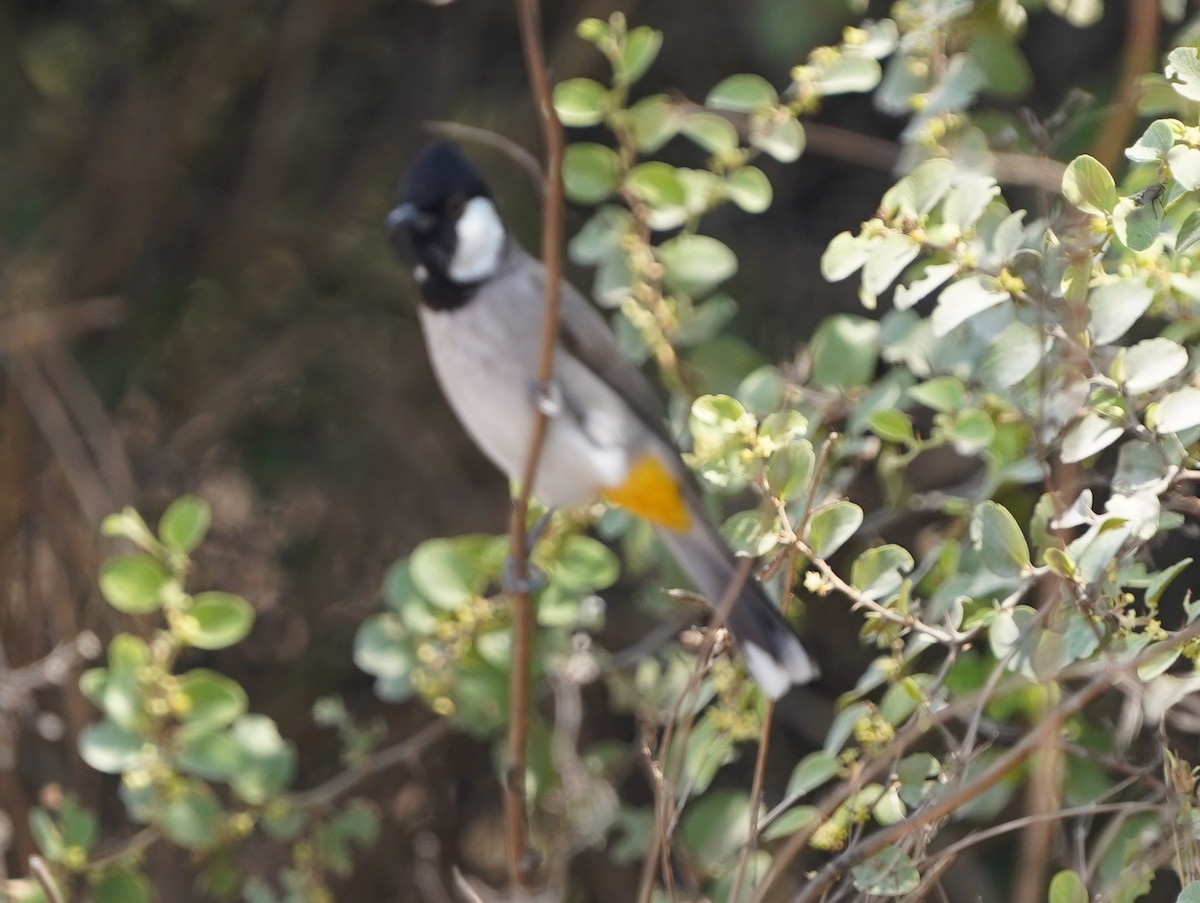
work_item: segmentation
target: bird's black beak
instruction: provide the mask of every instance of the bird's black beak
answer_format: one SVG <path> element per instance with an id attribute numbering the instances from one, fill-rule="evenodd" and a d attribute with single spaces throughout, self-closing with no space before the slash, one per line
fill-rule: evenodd
<path id="1" fill-rule="evenodd" d="M 418 208 L 414 203 L 403 203 L 394 208 L 388 215 L 385 221 L 385 225 L 389 233 L 396 237 L 401 230 L 429 231 L 435 224 L 434 217 Z"/>

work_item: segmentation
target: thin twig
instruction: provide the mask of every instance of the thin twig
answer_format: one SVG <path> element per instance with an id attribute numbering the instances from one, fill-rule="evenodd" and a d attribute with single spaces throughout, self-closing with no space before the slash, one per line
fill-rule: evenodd
<path id="1" fill-rule="evenodd" d="M 746 581 L 750 579 L 755 560 L 747 557 L 739 560 L 735 573 L 722 598 L 714 608 L 705 640 L 696 657 L 696 666 L 683 690 L 676 699 L 661 739 L 656 756 L 647 756 L 655 792 L 655 830 L 643 864 L 637 898 L 638 903 L 648 903 L 653 895 L 655 863 L 660 862 L 667 890 L 671 892 L 670 848 L 669 841 L 686 799 L 676 800 L 675 786 L 684 758 L 681 754 L 670 759 L 670 749 L 673 743 L 684 744 L 694 718 L 694 706 L 685 715 L 683 704 L 699 686 L 705 674 L 718 636 Z"/>
<path id="2" fill-rule="evenodd" d="M 65 900 L 44 859 L 39 855 L 34 854 L 29 857 L 29 865 L 31 873 L 45 894 L 50 903 L 65 903 Z"/>
<path id="3" fill-rule="evenodd" d="M 759 826 L 759 804 L 762 797 L 770 735 L 775 709 L 775 699 L 768 698 L 764 711 L 751 789 L 747 840 L 741 851 L 729 896 L 730 901 L 741 900 L 741 891 L 751 854 L 756 849 Z M 822 474 L 837 437 L 837 433 L 831 433 L 823 443 L 813 471 L 804 507 L 798 524 L 794 527 L 788 522 L 785 507 L 780 505 L 780 518 L 791 537 L 804 536 L 810 520 Z M 781 610 L 786 619 L 793 594 L 797 561 L 802 551 L 795 541 L 789 543 L 781 604 Z M 778 498 L 770 494 L 770 487 L 765 487 L 769 497 L 778 502 Z"/>
<path id="4" fill-rule="evenodd" d="M 564 139 L 554 109 L 542 42 L 538 0 L 517 0 L 517 13 L 525 63 L 542 130 L 546 156 L 542 259 L 545 269 L 545 306 L 539 366 L 540 393 L 548 397 L 553 378 L 553 358 L 557 335 L 562 259 L 564 202 L 561 175 Z M 514 592 L 514 632 L 505 795 L 505 818 L 510 877 L 515 889 L 530 889 L 535 865 L 528 846 L 525 776 L 534 611 L 528 589 Z M 527 583 L 529 576 L 526 530 L 529 504 L 548 424 L 549 404 L 537 404 L 534 409 L 528 457 L 509 523 L 513 575 L 519 583 Z"/>
<path id="5" fill-rule="evenodd" d="M 930 806 L 914 813 L 902 821 L 866 837 L 829 862 L 792 899 L 792 903 L 811 903 L 821 897 L 832 881 L 875 853 L 928 825 L 939 821 L 1000 782 L 1069 718 L 1078 713 L 1111 685 L 1111 675 L 1102 672 L 1041 721 L 1008 751 L 977 777 L 952 791 L 943 794 Z"/>
<path id="6" fill-rule="evenodd" d="M 301 808 L 320 809 L 330 805 L 361 782 L 372 776 L 402 763 L 415 761 L 427 749 L 450 732 L 451 721 L 439 718 L 404 740 L 391 746 L 378 750 L 360 764 L 340 772 L 324 782 L 297 795 L 294 800 Z"/>
<path id="7" fill-rule="evenodd" d="M 473 142 L 493 148 L 501 152 L 525 171 L 539 197 L 544 200 L 546 195 L 545 179 L 540 165 L 535 156 L 520 145 L 504 136 L 491 130 L 452 121 L 429 120 L 422 123 L 426 128 L 435 134 L 462 141 Z"/>
<path id="8" fill-rule="evenodd" d="M 0 350 L 13 351 L 48 342 L 65 342 L 85 333 L 118 326 L 127 319 L 128 306 L 124 299 L 116 296 L 103 296 L 82 301 L 59 305 L 48 309 L 23 313 L 0 319 Z"/>

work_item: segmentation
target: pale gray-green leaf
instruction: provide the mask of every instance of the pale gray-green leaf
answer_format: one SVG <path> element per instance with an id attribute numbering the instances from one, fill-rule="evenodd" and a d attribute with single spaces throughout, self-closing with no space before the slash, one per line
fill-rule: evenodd
<path id="1" fill-rule="evenodd" d="M 1088 412 L 1069 430 L 1063 440 L 1060 454 L 1063 463 L 1073 463 L 1081 461 L 1102 450 L 1118 440 L 1124 432 L 1124 428 L 1110 419 L 1094 412 Z"/>
<path id="2" fill-rule="evenodd" d="M 1148 421 L 1152 420 L 1152 427 L 1158 434 L 1175 433 L 1200 425 L 1200 388 L 1187 386 L 1164 397 L 1152 410 L 1152 417 L 1148 417 Z"/>
<path id="3" fill-rule="evenodd" d="M 1150 391 L 1180 373 L 1188 364 L 1188 353 L 1181 345 L 1163 337 L 1157 337 L 1141 341 L 1125 350 L 1123 357 L 1124 384 L 1127 391 L 1134 394 Z"/>
<path id="4" fill-rule="evenodd" d="M 933 334 L 938 337 L 944 336 L 957 326 L 974 316 L 1009 299 L 1008 293 L 998 288 L 995 279 L 987 276 L 973 276 L 955 282 L 942 291 L 932 317 Z"/>
<path id="5" fill-rule="evenodd" d="M 1112 175 L 1099 161 L 1089 155 L 1081 155 L 1073 160 L 1068 166 L 1063 176 L 1062 191 L 1067 200 L 1083 211 L 1095 215 L 1102 215 L 1112 212 L 1117 202 L 1117 193 Z"/>

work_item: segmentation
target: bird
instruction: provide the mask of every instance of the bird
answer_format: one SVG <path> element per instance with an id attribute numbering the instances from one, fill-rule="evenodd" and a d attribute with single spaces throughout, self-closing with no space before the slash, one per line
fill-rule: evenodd
<path id="1" fill-rule="evenodd" d="M 698 488 L 666 426 L 659 396 L 641 370 L 621 352 L 615 335 L 601 313 L 565 280 L 561 284 L 559 321 L 551 387 L 541 386 L 539 368 L 546 271 L 541 261 L 527 252 L 507 230 L 485 179 L 456 145 L 437 140 L 415 156 L 400 184 L 398 202 L 386 217 L 386 229 L 395 248 L 411 266 L 418 299 L 418 314 L 432 367 L 443 393 L 467 433 L 490 460 L 516 483 L 526 466 L 536 406 L 552 402 L 532 494 L 550 509 L 580 505 L 603 499 L 649 521 L 683 571 L 710 606 L 718 605 L 736 578 L 737 558 L 705 511 Z M 725 621 L 753 678 L 772 700 L 818 676 L 817 666 L 757 579 L 744 579 Z"/>

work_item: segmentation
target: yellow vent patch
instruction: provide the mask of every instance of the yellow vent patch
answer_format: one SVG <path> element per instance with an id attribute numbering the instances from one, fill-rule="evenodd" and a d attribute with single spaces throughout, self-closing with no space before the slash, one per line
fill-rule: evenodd
<path id="1" fill-rule="evenodd" d="M 660 459 L 653 455 L 646 455 L 636 461 L 622 484 L 604 490 L 601 495 L 605 500 L 621 506 L 655 524 L 677 532 L 689 529 L 690 519 L 677 480 Z"/>

